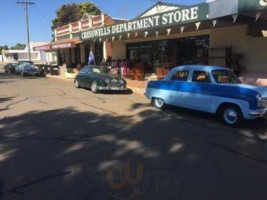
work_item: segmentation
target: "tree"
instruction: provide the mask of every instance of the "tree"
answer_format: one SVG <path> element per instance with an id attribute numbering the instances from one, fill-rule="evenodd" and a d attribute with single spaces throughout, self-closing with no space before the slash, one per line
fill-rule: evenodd
<path id="1" fill-rule="evenodd" d="M 57 17 L 56 18 L 52 20 L 52 30 L 54 30 L 54 29 L 68 24 L 74 22 L 79 21 L 82 17 L 84 13 L 87 13 L 93 15 L 97 15 L 101 14 L 101 13 L 100 9 L 96 7 L 93 3 L 87 2 L 83 3 L 78 3 L 64 4 L 58 9 L 56 13 Z"/>
<path id="2" fill-rule="evenodd" d="M 2 54 L 2 50 L 8 50 L 8 46 L 6 45 L 2 46 L 0 46 L 0 54 Z"/>
<path id="3" fill-rule="evenodd" d="M 17 43 L 17 44 L 9 49 L 14 50 L 22 50 L 26 48 L 26 45 L 25 44 Z"/>

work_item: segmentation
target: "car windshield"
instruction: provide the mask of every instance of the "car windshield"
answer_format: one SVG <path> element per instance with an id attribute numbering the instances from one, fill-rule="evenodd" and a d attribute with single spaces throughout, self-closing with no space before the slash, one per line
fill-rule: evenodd
<path id="1" fill-rule="evenodd" d="M 93 73 L 95 73 L 100 74 L 101 72 L 100 68 L 94 67 L 91 68 Z"/>
<path id="2" fill-rule="evenodd" d="M 19 65 L 22 64 L 31 64 L 32 66 L 33 62 L 31 61 L 21 61 L 20 60 Z"/>
<path id="3" fill-rule="evenodd" d="M 28 70 L 28 69 L 32 69 L 33 67 L 29 65 L 26 65 L 24 68 Z"/>
<path id="4" fill-rule="evenodd" d="M 240 83 L 239 79 L 236 76 L 232 71 L 228 70 L 214 70 L 212 73 L 214 78 L 217 83 L 222 84 L 233 83 L 237 84 L 235 83 Z"/>

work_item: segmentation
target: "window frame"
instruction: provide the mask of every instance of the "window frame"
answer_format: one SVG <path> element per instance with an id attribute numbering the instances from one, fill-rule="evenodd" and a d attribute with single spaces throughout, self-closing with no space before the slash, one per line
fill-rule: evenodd
<path id="1" fill-rule="evenodd" d="M 171 77 L 170 80 L 173 81 L 188 82 L 189 82 L 189 80 L 190 70 L 180 70 L 175 72 L 174 72 Z M 178 80 L 172 78 L 178 73 L 181 73 L 182 72 L 187 72 L 187 79 L 185 80 Z"/>

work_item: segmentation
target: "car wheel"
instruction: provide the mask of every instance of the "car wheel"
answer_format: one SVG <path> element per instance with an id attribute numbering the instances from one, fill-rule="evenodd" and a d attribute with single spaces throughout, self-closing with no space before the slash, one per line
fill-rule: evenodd
<path id="1" fill-rule="evenodd" d="M 159 98 L 154 98 L 153 101 L 154 106 L 159 109 L 163 109 L 165 107 L 165 103 L 163 99 Z"/>
<path id="2" fill-rule="evenodd" d="M 78 80 L 76 78 L 75 82 L 75 86 L 76 88 L 80 88 L 80 86 Z"/>
<path id="3" fill-rule="evenodd" d="M 243 121 L 244 120 L 243 115 L 239 107 L 238 106 L 230 105 L 224 107 L 222 112 L 221 113 L 221 117 L 225 125 L 226 124 L 228 126 L 235 127 L 239 126 Z"/>
<path id="4" fill-rule="evenodd" d="M 96 81 L 94 81 L 91 86 L 91 90 L 93 93 L 97 93 L 98 91 L 98 86 Z"/>

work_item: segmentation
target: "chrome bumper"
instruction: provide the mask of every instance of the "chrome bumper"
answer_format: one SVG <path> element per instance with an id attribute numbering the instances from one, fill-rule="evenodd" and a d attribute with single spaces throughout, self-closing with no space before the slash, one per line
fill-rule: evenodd
<path id="1" fill-rule="evenodd" d="M 114 87 L 102 86 L 98 86 L 98 90 L 109 91 L 126 91 L 129 89 L 126 87 Z"/>
<path id="2" fill-rule="evenodd" d="M 265 109 L 261 109 L 256 111 L 252 111 L 250 112 L 250 116 L 259 117 L 260 117 L 264 116 L 267 112 L 267 108 L 263 108 Z"/>

